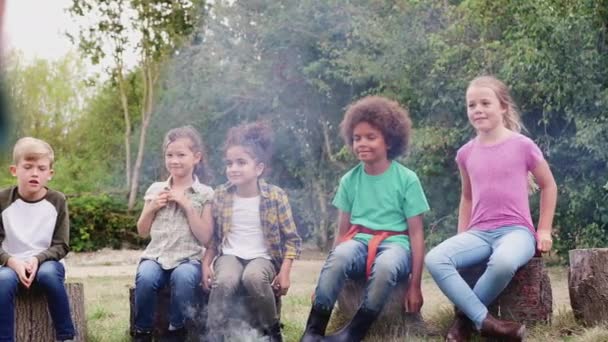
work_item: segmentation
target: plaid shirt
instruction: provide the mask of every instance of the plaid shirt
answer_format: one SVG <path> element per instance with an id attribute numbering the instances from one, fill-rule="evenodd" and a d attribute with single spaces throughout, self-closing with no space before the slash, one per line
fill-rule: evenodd
<path id="1" fill-rule="evenodd" d="M 160 264 L 163 269 L 171 269 L 186 261 L 196 260 L 200 260 L 203 252 L 203 248 L 192 232 L 185 212 L 174 202 L 170 202 L 165 206 L 157 211 L 152 223 L 150 233 L 151 240 L 144 251 L 141 258 L 154 260 Z M 212 188 L 199 182 L 196 178 L 191 187 L 186 190 L 186 195 L 191 201 L 193 207 L 199 214 L 202 213 L 203 206 L 212 199 L 213 193 Z M 165 189 L 169 189 L 171 185 L 171 179 L 164 182 L 157 182 L 152 184 L 148 189 L 144 197 L 146 201 L 153 200 L 157 194 Z"/>
<path id="2" fill-rule="evenodd" d="M 301 251 L 301 240 L 296 229 L 287 195 L 281 188 L 267 183 L 263 179 L 259 179 L 258 183 L 260 191 L 260 220 L 266 244 L 274 266 L 278 272 L 284 259 L 297 259 Z M 235 186 L 227 182 L 216 189 L 213 200 L 214 234 L 210 249 L 215 247 L 221 256 L 221 248 L 232 226 L 233 202 Z"/>

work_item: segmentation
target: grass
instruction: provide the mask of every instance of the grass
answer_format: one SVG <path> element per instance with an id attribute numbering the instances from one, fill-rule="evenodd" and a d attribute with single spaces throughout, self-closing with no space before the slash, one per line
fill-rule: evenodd
<path id="1" fill-rule="evenodd" d="M 98 277 L 72 278 L 68 280 L 84 283 L 89 342 L 102 342 L 131 341 L 128 334 L 129 320 L 129 310 L 128 289 L 133 283 L 133 276 L 119 276 L 115 277 Z M 567 273 L 565 268 L 555 266 L 550 268 L 550 274 L 553 290 L 554 316 L 551 325 L 541 325 L 529 329 L 527 341 L 585 341 L 589 342 L 608 341 L 608 326 L 585 328 L 576 323 L 570 308 L 567 283 Z M 284 325 L 283 334 L 285 341 L 298 341 L 303 330 L 310 308 L 310 298 L 315 286 L 322 261 L 316 260 L 300 260 L 295 264 L 292 273 L 292 286 L 288 295 L 283 301 L 281 317 Z M 446 330 L 452 319 L 451 305 L 426 273 L 423 279 L 424 304 L 422 313 L 429 329 L 436 336 L 405 336 L 401 333 L 394 336 L 378 336 L 372 332 L 366 340 L 371 342 L 380 341 L 384 342 L 399 341 L 442 341 L 441 334 Z M 345 319 L 335 314 L 327 331 L 339 328 Z M 400 329 L 396 327 L 391 331 Z"/>

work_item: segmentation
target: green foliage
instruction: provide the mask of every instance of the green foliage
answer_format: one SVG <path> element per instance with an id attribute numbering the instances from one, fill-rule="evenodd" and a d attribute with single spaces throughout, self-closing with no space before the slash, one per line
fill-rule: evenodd
<path id="1" fill-rule="evenodd" d="M 130 213 L 126 209 L 126 199 L 119 199 L 106 194 L 99 195 L 81 195 L 68 198 L 68 205 L 70 216 L 70 243 L 73 251 L 94 251 L 106 247 L 116 248 L 129 247 L 140 247 L 145 244 L 145 240 L 138 237 L 136 226 L 140 209 Z"/>
<path id="2" fill-rule="evenodd" d="M 128 84 L 127 100 L 134 123 L 142 120 L 148 94 L 158 93 L 149 127 L 142 166 L 142 184 L 158 180 L 164 171 L 161 149 L 162 137 L 169 128 L 191 123 L 200 130 L 207 145 L 208 159 L 216 177 L 213 184 L 223 183 L 223 140 L 228 127 L 259 119 L 271 120 L 277 137 L 270 181 L 288 189 L 301 234 L 325 248 L 331 242 L 336 216 L 331 202 L 340 176 L 357 162 L 339 137 L 338 130 L 346 105 L 366 94 L 390 96 L 409 108 L 415 126 L 410 154 L 398 160 L 418 173 L 432 208 L 425 218 L 428 248 L 455 233 L 461 184 L 454 160 L 457 149 L 475 135 L 467 121 L 464 99 L 467 84 L 474 76 L 493 73 L 508 84 L 520 109 L 527 134 L 539 144 L 551 166 L 560 190 L 555 222 L 555 246 L 562 258 L 570 248 L 608 246 L 608 149 L 608 21 L 606 0 L 559 1 L 547 0 L 529 2 L 469 0 L 444 1 L 422 0 L 326 1 L 218 0 L 205 6 L 203 1 L 156 1 L 124 0 L 112 3 L 96 0 L 74 0 L 71 10 L 76 18 L 92 11 L 102 11 L 103 18 L 90 37 L 81 37 L 81 50 L 87 58 L 118 57 L 116 66 L 121 68 L 123 49 L 147 50 L 147 57 L 126 77 Z M 26 113 L 15 134 L 38 134 L 56 144 L 59 152 L 53 187 L 69 192 L 98 191 L 119 188 L 125 183 L 125 124 L 117 79 L 99 86 L 86 105 L 75 105 L 73 92 L 75 63 L 67 61 L 57 64 L 37 63 L 29 69 L 19 65 L 7 73 L 16 108 Z M 152 59 L 162 76 L 156 87 L 147 87 L 144 81 Z M 151 44 L 136 46 L 126 45 L 128 27 Z M 109 50 L 98 51 L 103 34 L 115 43 Z M 538 217 L 538 194 L 531 197 L 534 217 Z M 52 104 L 51 110 L 40 111 L 45 100 Z M 155 40 L 155 32 L 164 32 L 166 40 Z M 12 183 L 11 177 L 2 175 L 0 183 Z M 116 11 L 122 5 L 139 11 Z M 129 135 L 143 129 L 134 125 Z M 136 21 L 123 20 L 131 13 Z M 201 19 L 197 29 L 193 18 Z"/>

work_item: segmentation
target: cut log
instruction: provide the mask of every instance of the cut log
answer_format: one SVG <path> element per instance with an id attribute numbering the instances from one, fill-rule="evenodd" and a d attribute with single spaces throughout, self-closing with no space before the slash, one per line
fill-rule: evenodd
<path id="1" fill-rule="evenodd" d="M 206 307 L 208 299 L 208 296 L 201 286 L 194 309 L 194 317 L 191 321 L 187 322 L 187 341 L 200 341 L 204 338 L 207 313 Z M 156 313 L 155 311 L 153 334 L 156 338 L 167 335 L 169 321 L 170 291 L 167 286 L 159 291 L 157 298 Z M 135 318 L 135 307 L 134 300 L 135 288 L 131 286 L 129 290 L 130 310 L 130 333 L 132 337 L 135 332 L 134 320 Z M 257 327 L 256 315 L 246 311 L 245 316 L 229 317 L 231 323 L 246 320 L 253 326 Z M 248 308 L 255 307 L 250 297 L 240 293 L 238 297 L 238 302 L 234 305 L 242 305 Z M 277 301 L 277 311 L 280 318 L 281 302 L 280 297 Z M 242 310 L 235 310 L 235 312 L 242 312 Z"/>
<path id="2" fill-rule="evenodd" d="M 405 309 L 405 297 L 408 281 L 402 281 L 394 288 L 387 301 L 379 317 L 370 329 L 369 335 L 389 337 L 401 337 L 413 335 L 426 335 L 428 331 L 420 313 L 415 314 L 407 313 Z M 335 313 L 344 321 L 348 321 L 352 318 L 359 308 L 363 300 L 367 281 L 363 279 L 354 280 L 348 279 L 338 297 L 338 306 Z"/>
<path id="3" fill-rule="evenodd" d="M 55 332 L 49 312 L 46 297 L 43 292 L 39 287 L 35 286 L 28 290 L 20 287 L 16 300 L 15 315 L 15 338 L 17 342 L 28 342 L 55 341 Z M 84 292 L 82 283 L 66 283 L 65 285 L 70 303 L 70 310 L 77 334 L 74 341 L 82 342 L 87 341 L 87 335 L 86 320 L 84 304 Z"/>
<path id="4" fill-rule="evenodd" d="M 608 248 L 600 248 L 596 249 L 577 249 L 569 251 L 569 291 L 572 310 L 577 321 L 586 326 L 593 326 L 608 322 Z"/>
<path id="5" fill-rule="evenodd" d="M 552 291 L 549 277 L 543 261 L 541 257 L 534 257 L 525 265 L 518 270 L 507 287 L 489 307 L 489 311 L 495 316 L 501 319 L 511 320 L 530 325 L 534 325 L 538 323 L 550 323 L 552 314 Z M 486 268 L 486 264 L 466 269 L 460 269 L 459 272 L 472 289 L 475 284 Z"/>
<path id="6" fill-rule="evenodd" d="M 194 313 L 193 319 L 186 322 L 187 336 L 186 341 L 193 342 L 201 340 L 205 332 L 206 310 L 204 310 L 207 300 L 207 296 L 202 287 L 199 287 L 200 291 L 197 291 L 198 295 L 193 309 Z M 157 339 L 167 334 L 169 325 L 170 291 L 170 287 L 164 287 L 158 292 L 156 300 L 156 311 L 154 316 L 153 331 L 153 336 Z M 135 327 L 134 323 L 135 317 L 135 288 L 130 286 L 129 290 L 130 312 L 130 333 L 132 337 L 135 332 Z"/>

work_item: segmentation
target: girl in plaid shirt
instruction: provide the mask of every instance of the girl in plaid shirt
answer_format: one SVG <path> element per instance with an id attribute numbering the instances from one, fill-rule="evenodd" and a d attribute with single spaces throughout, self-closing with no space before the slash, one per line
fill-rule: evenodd
<path id="1" fill-rule="evenodd" d="M 235 330 L 225 326 L 227 311 L 233 310 L 232 299 L 238 289 L 242 286 L 249 296 L 255 298 L 255 311 L 264 335 L 272 341 L 282 341 L 278 314 L 276 307 L 277 297 L 285 295 L 290 287 L 290 272 L 293 260 L 300 255 L 301 240 L 296 231 L 287 195 L 281 188 L 267 183 L 261 178 L 271 157 L 272 133 L 268 124 L 259 122 L 235 127 L 229 130 L 224 147 L 226 172 L 228 182 L 216 189 L 213 200 L 213 214 L 214 222 L 213 237 L 203 259 L 204 287 L 210 290 L 207 325 L 209 333 L 208 341 L 221 341 L 228 331 Z"/>
<path id="2" fill-rule="evenodd" d="M 197 174 L 202 175 L 206 170 L 204 159 L 204 149 L 201 137 L 193 127 L 186 126 L 170 130 L 166 135 L 164 142 L 165 165 L 170 176 L 166 181 L 153 183 L 147 190 L 144 198 L 145 204 L 137 225 L 139 235 L 143 237 L 150 236 L 151 240 L 145 250 L 137 270 L 135 294 L 135 341 L 152 341 L 152 333 L 157 291 L 166 286 L 171 287 L 171 300 L 169 316 L 169 333 L 171 341 L 186 341 L 185 320 L 191 319 L 192 309 L 198 287 L 201 281 L 201 256 L 203 252 L 202 244 L 207 243 L 210 238 L 212 189 L 208 186 L 200 183 Z"/>

